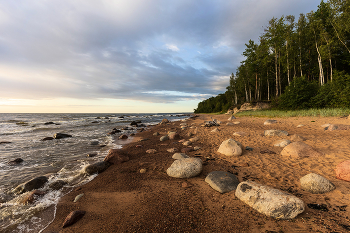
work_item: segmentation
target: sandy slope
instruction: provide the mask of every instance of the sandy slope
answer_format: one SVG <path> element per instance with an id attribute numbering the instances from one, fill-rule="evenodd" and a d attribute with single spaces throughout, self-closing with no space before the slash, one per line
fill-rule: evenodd
<path id="1" fill-rule="evenodd" d="M 58 205 L 56 220 L 43 232 L 350 232 L 350 182 L 335 179 L 334 167 L 339 163 L 350 158 L 350 131 L 326 131 L 320 126 L 326 123 L 350 124 L 350 119 L 344 118 L 297 117 L 289 118 L 276 118 L 277 124 L 266 126 L 262 123 L 269 118 L 259 118 L 243 117 L 236 119 L 240 124 L 232 126 L 226 126 L 228 115 L 214 116 L 221 121 L 220 132 L 212 133 L 213 127 L 209 128 L 199 126 L 206 120 L 211 118 L 207 115 L 201 115 L 196 120 L 191 119 L 186 122 L 194 127 L 181 131 L 178 122 L 153 127 L 137 136 L 151 140 L 126 144 L 121 152 L 129 156 L 131 161 L 113 165 L 88 184 L 77 188 L 61 199 Z M 264 216 L 237 199 L 233 192 L 221 194 L 211 188 L 204 180 L 207 174 L 214 170 L 228 171 L 237 175 L 240 181 L 251 180 L 289 192 L 299 197 L 307 204 L 314 203 L 328 205 L 328 212 L 306 208 L 305 212 L 292 220 L 277 220 Z M 172 140 L 160 142 L 159 138 L 167 132 L 177 130 L 183 138 L 188 139 L 188 131 L 201 139 L 193 145 L 203 148 L 187 154 L 192 157 L 196 156 L 202 159 L 204 163 L 203 172 L 195 178 L 179 179 L 168 177 L 165 171 L 173 161 L 167 149 L 174 148 L 181 150 L 184 146 L 176 141 Z M 292 159 L 280 155 L 282 148 L 273 147 L 273 142 L 281 137 L 266 137 L 262 135 L 266 129 L 278 129 L 287 131 L 290 135 L 281 138 L 290 139 L 294 133 L 306 138 L 305 142 L 325 154 L 320 157 Z M 337 187 L 334 191 L 324 194 L 311 194 L 301 189 L 299 179 L 312 171 L 329 179 Z M 252 152 L 245 150 L 241 157 L 227 157 L 216 152 L 221 142 L 231 137 L 244 145 L 254 148 Z M 86 210 L 86 215 L 72 226 L 62 229 L 63 220 L 72 210 Z M 85 194 L 77 203 L 73 203 L 74 197 L 81 193 Z M 246 132 L 247 136 L 233 136 L 233 132 Z M 150 154 L 144 153 L 148 149 L 156 149 L 158 153 Z M 268 149 L 277 154 L 263 154 L 259 152 Z M 146 168 L 146 173 L 139 173 L 141 168 Z M 159 132 L 161 136 L 153 136 L 153 132 Z M 142 148 L 135 147 L 142 144 Z M 305 126 L 296 127 L 301 124 Z"/>

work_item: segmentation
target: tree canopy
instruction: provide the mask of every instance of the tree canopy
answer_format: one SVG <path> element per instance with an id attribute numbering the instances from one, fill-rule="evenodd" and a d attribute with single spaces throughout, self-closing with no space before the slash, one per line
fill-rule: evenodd
<path id="1" fill-rule="evenodd" d="M 272 101 L 278 109 L 296 109 L 314 107 L 320 108 L 327 107 L 350 107 L 350 101 L 350 1 L 342 0 L 330 0 L 326 2 L 322 0 L 316 11 L 305 14 L 300 14 L 297 21 L 293 15 L 282 16 L 280 19 L 272 18 L 257 42 L 249 40 L 243 53 L 244 59 L 236 69 L 236 73 L 230 75 L 230 82 L 226 92 L 210 98 L 199 103 L 195 113 L 204 113 L 226 111 L 231 107 L 245 102 Z"/>

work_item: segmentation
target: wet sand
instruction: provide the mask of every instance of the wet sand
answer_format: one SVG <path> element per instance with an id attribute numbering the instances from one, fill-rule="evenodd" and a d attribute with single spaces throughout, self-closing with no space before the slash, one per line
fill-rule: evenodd
<path id="1" fill-rule="evenodd" d="M 350 125 L 350 119 L 335 117 L 328 118 L 316 117 L 273 118 L 279 122 L 272 125 L 264 125 L 266 118 L 241 117 L 232 121 L 241 123 L 231 126 L 227 126 L 229 115 L 212 116 L 222 122 L 218 133 L 210 132 L 216 127 L 201 127 L 204 121 L 210 120 L 211 115 L 201 115 L 197 118 L 185 121 L 189 127 L 182 131 L 180 126 L 181 121 L 151 127 L 146 131 L 137 134 L 135 140 L 123 146 L 119 153 L 129 156 L 130 160 L 123 163 L 116 163 L 85 185 L 78 187 L 62 198 L 57 206 L 56 218 L 43 232 L 350 232 L 350 182 L 336 179 L 334 170 L 337 164 L 350 158 L 349 138 L 350 130 L 329 131 L 320 126 L 327 123 Z M 305 212 L 290 220 L 277 220 L 259 213 L 236 198 L 234 191 L 221 194 L 213 189 L 203 180 L 211 171 L 227 171 L 237 175 L 239 181 L 250 180 L 288 192 L 302 199 L 306 206 Z M 199 146 L 201 149 L 187 153 L 190 157 L 197 157 L 203 160 L 203 171 L 199 176 L 186 179 L 171 178 L 166 173 L 166 169 L 173 163 L 172 154 L 166 150 L 175 147 L 179 152 L 184 146 L 176 140 L 160 142 L 159 137 L 166 135 L 168 131 L 177 131 L 183 140 L 196 136 L 200 139 L 191 146 Z M 274 142 L 280 139 L 290 139 L 294 133 L 307 139 L 303 141 L 324 154 L 319 157 L 290 158 L 281 156 L 282 148 L 273 146 Z M 336 190 L 323 194 L 312 194 L 301 189 L 299 178 L 312 172 L 324 176 L 336 186 Z M 228 157 L 217 152 L 221 143 L 228 138 L 232 138 L 242 143 L 244 147 L 253 147 L 252 151 L 245 150 L 241 156 Z M 76 210 L 86 210 L 85 216 L 72 226 L 62 228 L 63 221 L 70 212 Z M 268 129 L 278 129 L 287 131 L 290 135 L 282 137 L 266 137 L 263 132 Z M 328 212 L 309 208 L 306 204 L 326 204 Z M 81 193 L 85 194 L 77 203 L 73 202 L 74 198 Z M 245 132 L 247 136 L 233 136 L 233 132 Z M 267 148 L 275 153 L 265 154 L 259 153 Z M 146 154 L 147 149 L 155 149 L 156 153 Z M 156 132 L 160 132 L 160 136 L 152 136 Z M 140 173 L 140 169 L 146 169 L 146 173 Z M 142 137 L 150 140 L 139 141 Z M 189 138 L 188 132 L 195 134 Z"/>

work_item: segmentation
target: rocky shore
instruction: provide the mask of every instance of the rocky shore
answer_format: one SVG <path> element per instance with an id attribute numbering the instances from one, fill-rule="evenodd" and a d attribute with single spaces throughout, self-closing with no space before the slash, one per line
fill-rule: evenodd
<path id="1" fill-rule="evenodd" d="M 42 232 L 346 232 L 350 231 L 350 149 L 348 141 L 350 134 L 350 118 L 328 118 L 308 117 L 278 118 L 274 119 L 243 117 L 238 119 L 224 115 L 216 116 L 213 120 L 210 115 L 199 115 L 199 117 L 177 122 L 164 122 L 138 133 L 132 142 L 124 145 L 122 149 L 112 149 L 104 160 L 85 168 L 87 175 L 100 173 L 95 179 L 85 185 L 78 187 L 62 198 L 57 206 L 56 219 Z"/>

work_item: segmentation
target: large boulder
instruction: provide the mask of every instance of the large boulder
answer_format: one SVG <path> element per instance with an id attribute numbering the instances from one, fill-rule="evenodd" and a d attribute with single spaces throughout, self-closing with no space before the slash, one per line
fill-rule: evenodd
<path id="1" fill-rule="evenodd" d="M 227 139 L 229 140 L 223 141 L 218 150 L 218 152 L 227 156 L 239 156 L 241 155 L 243 151 L 242 150 L 243 147 L 241 143 L 232 139 Z"/>
<path id="2" fill-rule="evenodd" d="M 221 193 L 224 193 L 232 191 L 236 189 L 239 183 L 238 179 L 235 175 L 228 172 L 222 171 L 214 171 L 210 173 L 209 173 L 205 179 L 205 183 L 206 182 L 215 190 Z"/>
<path id="3" fill-rule="evenodd" d="M 199 175 L 202 171 L 202 160 L 198 158 L 185 158 L 183 159 L 175 160 L 170 167 L 166 171 L 169 176 L 177 178 L 188 178 L 193 177 Z"/>
<path id="4" fill-rule="evenodd" d="M 305 210 L 305 206 L 304 202 L 300 199 L 288 193 L 263 185 L 250 181 L 246 181 L 240 183 L 237 188 L 235 193 L 236 197 L 245 203 L 259 212 L 273 218 L 280 219 L 292 219 Z"/>
<path id="5" fill-rule="evenodd" d="M 49 179 L 45 176 L 39 176 L 41 177 L 37 177 L 25 183 L 18 185 L 12 192 L 16 194 L 20 194 L 33 190 L 42 188 L 48 180 Z"/>
<path id="6" fill-rule="evenodd" d="M 103 172 L 104 171 L 110 166 L 110 163 L 105 161 L 100 161 L 102 162 L 97 162 L 93 164 L 91 164 L 87 166 L 83 169 L 83 173 L 90 175 Z"/>
<path id="7" fill-rule="evenodd" d="M 307 191 L 314 194 L 320 194 L 324 193 L 329 192 L 335 189 L 335 185 L 325 178 L 319 175 L 314 173 L 310 173 L 310 174 L 304 176 L 300 179 L 300 183 L 303 190 Z"/>
<path id="8" fill-rule="evenodd" d="M 284 147 L 284 148 L 281 152 L 281 156 L 302 157 L 314 157 L 321 156 L 322 154 L 310 146 L 302 142 L 294 142 Z"/>
<path id="9" fill-rule="evenodd" d="M 264 133 L 265 136 L 288 136 L 288 132 L 287 131 L 279 130 L 272 129 L 270 130 L 265 130 Z"/>
<path id="10" fill-rule="evenodd" d="M 53 138 L 56 139 L 61 139 L 71 137 L 73 136 L 68 134 L 62 133 L 57 133 L 55 134 L 54 134 Z"/>
<path id="11" fill-rule="evenodd" d="M 336 178 L 339 179 L 347 181 L 350 181 L 350 160 L 346 160 L 336 166 L 335 173 L 336 171 Z"/>

